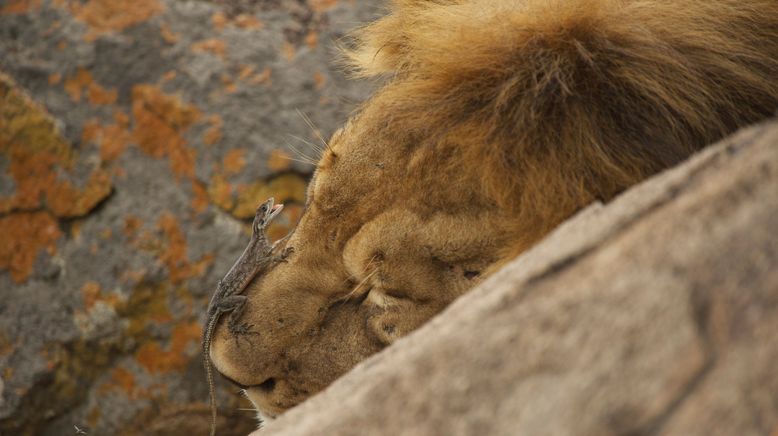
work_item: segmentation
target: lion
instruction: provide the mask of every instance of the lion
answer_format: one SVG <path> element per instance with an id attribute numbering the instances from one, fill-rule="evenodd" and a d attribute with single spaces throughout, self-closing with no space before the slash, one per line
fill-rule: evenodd
<path id="1" fill-rule="evenodd" d="M 357 31 L 344 53 L 356 76 L 383 79 L 381 87 L 329 140 L 308 187 L 305 211 L 284 245 L 294 249 L 289 258 L 255 279 L 246 290 L 247 304 L 242 320 L 257 332 L 246 341 L 233 339 L 223 322 L 216 330 L 210 356 L 219 372 L 242 388 L 263 416 L 273 418 L 319 391 L 360 362 L 422 325 L 498 268 L 533 245 L 572 214 L 594 201 L 607 202 L 630 186 L 681 161 L 738 128 L 771 116 L 778 107 L 778 1 L 762 0 L 394 0 L 388 15 Z"/>

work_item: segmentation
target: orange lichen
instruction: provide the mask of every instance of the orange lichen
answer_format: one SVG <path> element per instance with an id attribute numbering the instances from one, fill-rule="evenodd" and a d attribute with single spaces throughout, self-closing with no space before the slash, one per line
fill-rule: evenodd
<path id="1" fill-rule="evenodd" d="M 72 217 L 83 216 L 101 201 L 109 195 L 112 189 L 110 175 L 105 170 L 95 170 L 91 174 L 82 191 L 75 188 L 68 182 L 54 183 L 48 186 L 46 193 L 46 202 L 48 209 L 52 211 L 57 217 Z"/>
<path id="2" fill-rule="evenodd" d="M 203 142 L 207 145 L 212 145 L 222 140 L 222 133 L 223 121 L 221 117 L 217 115 L 211 115 L 207 118 L 211 126 L 206 130 L 203 136 Z"/>
<path id="3" fill-rule="evenodd" d="M 231 150 L 227 153 L 223 159 L 222 166 L 227 174 L 237 174 L 242 170 L 246 163 L 245 154 L 245 150 L 237 148 Z"/>
<path id="4" fill-rule="evenodd" d="M 306 36 L 304 40 L 306 44 L 310 49 L 314 49 L 317 47 L 318 43 L 318 34 L 314 31 L 310 31 Z"/>
<path id="5" fill-rule="evenodd" d="M 202 183 L 193 180 L 191 185 L 192 191 L 192 197 L 191 206 L 195 213 L 200 213 L 206 210 L 209 204 L 207 191 L 205 187 Z"/>
<path id="6" fill-rule="evenodd" d="M 29 211 L 46 208 L 57 217 L 74 217 L 84 215 L 108 195 L 111 191 L 110 177 L 107 172 L 99 168 L 93 170 L 84 186 L 78 189 L 69 181 L 60 178 L 70 172 L 77 157 L 70 146 L 60 135 L 54 123 L 43 110 L 33 103 L 24 95 L 14 89 L 9 79 L 0 75 L 0 154 L 4 155 L 9 161 L 7 172 L 15 181 L 15 192 L 11 197 L 5 198 L 0 197 L 0 212 Z"/>
<path id="7" fill-rule="evenodd" d="M 95 82 L 91 73 L 87 70 L 83 68 L 79 68 L 75 75 L 65 80 L 64 88 L 74 102 L 80 102 L 83 91 L 86 89 L 88 99 L 91 104 L 96 105 L 101 105 L 112 104 L 116 102 L 118 95 L 116 89 L 111 89 L 107 90 Z"/>
<path id="8" fill-rule="evenodd" d="M 115 88 L 107 90 L 96 84 L 93 83 L 89 86 L 87 94 L 89 102 L 94 105 L 103 105 L 114 104 L 118 98 L 118 94 Z"/>
<path id="9" fill-rule="evenodd" d="M 284 42 L 281 50 L 282 54 L 286 60 L 291 62 L 295 57 L 296 55 L 296 51 L 295 46 L 287 42 Z"/>
<path id="10" fill-rule="evenodd" d="M 208 52 L 218 56 L 224 59 L 226 52 L 226 44 L 224 41 L 217 39 L 213 38 L 196 42 L 192 44 L 191 48 L 193 52 L 198 53 L 203 53 Z"/>
<path id="11" fill-rule="evenodd" d="M 76 19 L 83 22 L 89 26 L 89 31 L 85 37 L 86 41 L 91 41 L 103 34 L 114 32 L 119 32 L 127 28 L 144 22 L 163 11 L 163 7 L 159 0 L 89 0 L 85 3 L 75 2 L 69 2 L 71 12 Z"/>
<path id="12" fill-rule="evenodd" d="M 53 86 L 57 84 L 61 81 L 61 77 L 62 77 L 60 73 L 53 73 L 55 74 L 51 74 L 48 78 L 48 84 Z"/>
<path id="13" fill-rule="evenodd" d="M 132 91 L 132 109 L 135 125 L 132 133 L 132 137 L 142 151 L 156 158 L 168 157 L 171 171 L 178 177 L 186 177 L 190 178 L 194 177 L 195 151 L 188 147 L 183 135 L 193 124 L 199 120 L 201 113 L 196 107 L 182 103 L 178 97 L 163 94 L 159 88 L 151 85 L 136 85 Z"/>
<path id="14" fill-rule="evenodd" d="M 84 311 L 89 312 L 98 302 L 102 302 L 111 307 L 117 307 L 122 300 L 120 295 L 113 293 L 103 296 L 100 284 L 94 281 L 88 281 L 82 286 L 81 291 L 82 299 L 84 303 Z"/>
<path id="15" fill-rule="evenodd" d="M 268 66 L 260 73 L 256 73 L 249 81 L 254 84 L 264 84 L 269 86 L 272 82 L 271 79 L 272 71 Z"/>
<path id="16" fill-rule="evenodd" d="M 48 187 L 47 183 L 53 178 L 53 169 L 58 161 L 55 157 L 45 152 L 36 153 L 23 153 L 23 150 L 10 150 L 17 153 L 4 153 L 12 159 L 8 172 L 16 180 L 15 195 L 9 198 L 0 198 L 0 212 L 9 212 L 15 210 L 35 210 L 42 207 L 42 195 L 46 192 Z"/>
<path id="17" fill-rule="evenodd" d="M 167 82 L 168 81 L 172 80 L 177 76 L 177 72 L 174 70 L 170 70 L 163 74 L 162 79 Z"/>
<path id="18" fill-rule="evenodd" d="M 84 306 L 87 311 L 91 309 L 100 298 L 101 288 L 98 282 L 92 281 L 88 281 L 82 286 L 81 290 L 82 298 L 84 302 Z"/>
<path id="19" fill-rule="evenodd" d="M 123 151 L 126 145 L 130 140 L 130 135 L 128 130 L 129 122 L 129 117 L 121 111 L 114 112 L 114 121 L 115 123 L 104 127 L 101 132 L 102 136 L 100 143 L 101 159 L 108 161 L 116 159 Z"/>
<path id="20" fill-rule="evenodd" d="M 0 358 L 8 355 L 16 348 L 15 345 L 8 337 L 4 332 L 0 331 Z M 5 373 L 1 376 L 7 380 L 10 377 L 5 377 Z M 6 372 L 9 368 L 11 367 L 7 367 Z"/>
<path id="21" fill-rule="evenodd" d="M 173 329 L 168 350 L 164 350 L 158 342 L 150 342 L 141 346 L 136 353 L 136 359 L 141 366 L 145 368 L 151 374 L 166 373 L 184 370 L 189 361 L 186 351 L 187 347 L 193 343 L 199 343 L 200 337 L 202 331 L 199 323 L 193 322 L 191 323 L 176 325 Z"/>
<path id="22" fill-rule="evenodd" d="M 241 80 L 245 80 L 247 79 L 254 74 L 255 70 L 253 66 L 247 65 L 241 65 L 239 69 L 238 75 L 238 79 Z"/>
<path id="23" fill-rule="evenodd" d="M 132 398 L 135 386 L 135 382 L 134 375 L 129 371 L 123 368 L 114 368 L 111 373 L 111 377 L 114 384 L 116 386 L 123 391 L 130 397 Z"/>
<path id="24" fill-rule="evenodd" d="M 115 309 L 117 314 L 129 321 L 125 330 L 125 336 L 139 338 L 144 337 L 149 326 L 157 326 L 161 324 L 170 323 L 173 319 L 168 304 L 169 292 L 165 283 L 157 286 L 151 286 L 144 284 L 139 280 L 135 282 L 142 284 L 135 285 L 129 298 L 117 304 Z"/>
<path id="25" fill-rule="evenodd" d="M 168 24 L 164 23 L 160 25 L 160 34 L 165 42 L 170 43 L 168 44 L 173 44 L 177 43 L 180 38 L 179 34 L 176 33 L 171 30 Z"/>
<path id="26" fill-rule="evenodd" d="M 133 215 L 127 215 L 124 220 L 123 227 L 123 231 L 124 235 L 128 238 L 133 238 L 137 232 L 143 225 L 142 221 L 137 217 Z"/>
<path id="27" fill-rule="evenodd" d="M 268 161 L 268 165 L 271 170 L 275 172 L 283 171 L 289 168 L 291 164 L 291 159 L 289 155 L 283 150 L 279 149 L 275 149 L 270 152 L 270 155 Z"/>
<path id="28" fill-rule="evenodd" d="M 103 126 L 95 119 L 91 119 L 84 124 L 82 132 L 82 141 L 94 143 L 100 146 L 100 156 L 103 161 L 110 161 L 114 160 L 120 156 L 131 141 L 131 136 L 128 130 L 129 124 L 129 118 L 124 112 L 117 110 L 114 114 L 114 123 Z"/>
<path id="29" fill-rule="evenodd" d="M 123 271 L 119 277 L 119 280 L 123 283 L 127 284 L 128 283 L 139 283 L 143 281 L 147 275 L 148 271 L 145 269 L 140 269 L 138 270 L 127 270 Z"/>
<path id="30" fill-rule="evenodd" d="M 331 9 L 337 5 L 338 0 L 310 0 L 309 3 L 310 6 L 315 12 L 320 13 L 326 12 L 326 11 Z"/>
<path id="31" fill-rule="evenodd" d="M 159 260 L 165 264 L 168 270 L 171 283 L 176 284 L 180 283 L 189 278 L 202 276 L 213 261 L 213 255 L 209 254 L 203 255 L 201 259 L 195 262 L 190 262 L 187 255 L 187 245 L 186 240 L 178 220 L 171 213 L 166 213 L 158 220 L 158 226 L 163 234 L 164 242 L 161 253 L 158 255 Z"/>
<path id="32" fill-rule="evenodd" d="M 211 17 L 211 24 L 216 31 L 221 31 L 228 25 L 233 25 L 236 27 L 243 29 L 256 30 L 261 29 L 264 25 L 262 21 L 251 15 L 245 14 L 240 14 L 232 19 L 228 18 L 223 12 L 220 11 L 215 13 Z"/>
<path id="33" fill-rule="evenodd" d="M 0 218 L 0 241 L 0 270 L 8 270 L 12 278 L 16 283 L 20 283 L 27 279 L 32 271 L 35 260 L 41 250 L 45 250 L 52 255 L 56 250 L 56 242 L 62 234 L 55 219 L 48 212 L 37 212 L 27 213 L 23 212 L 13 214 Z"/>
<path id="34" fill-rule="evenodd" d="M 40 0 L 10 0 L 7 4 L 0 8 L 0 15 L 11 14 L 25 14 L 30 11 L 36 10 L 40 8 L 41 2 Z"/>
<path id="35" fill-rule="evenodd" d="M 219 11 L 215 13 L 211 16 L 211 23 L 215 30 L 220 31 L 225 27 L 228 21 L 227 17 L 224 13 Z"/>
<path id="36" fill-rule="evenodd" d="M 187 346 L 191 343 L 199 344 L 201 338 L 202 330 L 201 324 L 193 321 L 193 322 L 179 324 L 174 327 L 171 336 L 170 345 L 171 351 L 184 356 Z"/>
<path id="37" fill-rule="evenodd" d="M 135 356 L 138 363 L 150 373 L 159 373 L 170 372 L 177 369 L 183 369 L 186 359 L 182 356 L 174 355 L 168 351 L 164 351 L 158 342 L 151 342 L 143 345 L 137 351 Z"/>
<path id="38" fill-rule="evenodd" d="M 314 83 L 317 90 L 319 90 L 323 89 L 326 83 L 326 76 L 323 75 L 320 71 L 316 71 L 314 74 Z"/>
<path id="39" fill-rule="evenodd" d="M 237 27 L 245 29 L 257 30 L 262 28 L 264 25 L 262 21 L 251 15 L 244 14 L 240 14 L 235 18 L 234 22 Z"/>
<path id="40" fill-rule="evenodd" d="M 211 202 L 223 209 L 229 211 L 234 207 L 234 200 L 232 195 L 233 189 L 229 182 L 224 177 L 224 176 L 215 172 L 211 179 L 211 181 L 207 189 L 208 195 Z"/>
<path id="41" fill-rule="evenodd" d="M 98 421 L 101 416 L 101 407 L 95 407 L 91 408 L 87 415 L 87 424 L 90 426 L 94 427 L 97 425 Z"/>
<path id="42" fill-rule="evenodd" d="M 81 98 L 82 90 L 92 82 L 92 76 L 90 72 L 83 68 L 79 68 L 76 74 L 65 80 L 64 87 L 66 92 L 74 102 L 79 102 Z"/>
<path id="43" fill-rule="evenodd" d="M 99 121 L 95 118 L 92 118 L 84 123 L 82 127 L 82 132 L 81 139 L 83 143 L 95 142 L 97 138 L 100 127 Z"/>
<path id="44" fill-rule="evenodd" d="M 227 93 L 233 93 L 237 91 L 237 86 L 235 83 L 234 79 L 227 74 L 225 73 L 221 75 L 221 80 L 224 86 Z"/>
<path id="45" fill-rule="evenodd" d="M 170 278 L 173 283 L 177 283 L 183 280 L 187 274 L 183 273 L 188 263 L 187 250 L 187 246 L 185 238 L 178 221 L 172 214 L 166 213 L 159 220 L 158 225 L 164 233 L 167 244 L 165 249 L 161 254 L 159 258 L 168 267 Z"/>

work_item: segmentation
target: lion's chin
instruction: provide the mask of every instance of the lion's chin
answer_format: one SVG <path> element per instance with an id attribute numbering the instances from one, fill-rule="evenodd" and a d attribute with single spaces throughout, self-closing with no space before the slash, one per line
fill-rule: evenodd
<path id="1" fill-rule="evenodd" d="M 244 395 L 249 399 L 257 412 L 257 419 L 259 423 L 271 421 L 286 410 L 273 406 L 269 401 L 267 395 L 259 392 L 252 388 L 247 389 L 243 390 Z"/>

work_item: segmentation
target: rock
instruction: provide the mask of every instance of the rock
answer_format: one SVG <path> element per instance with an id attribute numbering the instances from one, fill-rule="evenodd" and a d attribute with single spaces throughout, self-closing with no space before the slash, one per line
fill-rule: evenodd
<path id="1" fill-rule="evenodd" d="M 778 120 L 744 130 L 693 157 L 689 161 L 634 187 L 607 205 L 594 205 L 576 215 L 542 242 L 460 299 L 423 327 L 362 363 L 321 393 L 268 424 L 260 435 L 517 435 L 596 435 L 619 434 L 699 435 L 772 435 L 778 431 L 778 206 Z"/>
<path id="2" fill-rule="evenodd" d="M 0 2 L 0 338 L 0 434 L 75 434 L 75 426 L 92 434 L 207 434 L 210 413 L 199 342 L 205 309 L 216 284 L 244 248 L 249 236 L 250 211 L 269 194 L 286 203 L 285 213 L 269 233 L 281 237 L 298 219 L 311 164 L 302 161 L 316 159 L 319 136 L 327 137 L 367 93 L 368 85 L 346 80 L 334 60 L 334 42 L 348 30 L 375 17 L 379 1 L 256 0 L 13 0 Z M 219 435 L 246 434 L 257 425 L 249 404 L 229 383 L 219 381 L 217 396 L 220 407 Z"/>

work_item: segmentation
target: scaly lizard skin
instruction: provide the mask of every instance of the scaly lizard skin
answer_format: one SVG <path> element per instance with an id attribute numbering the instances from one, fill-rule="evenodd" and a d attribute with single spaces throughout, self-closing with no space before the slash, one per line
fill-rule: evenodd
<path id="1" fill-rule="evenodd" d="M 241 294 L 257 274 L 263 272 L 274 263 L 284 260 L 292 248 L 287 248 L 279 255 L 273 255 L 273 250 L 280 241 L 271 244 L 265 234 L 265 229 L 270 222 L 283 208 L 283 204 L 275 205 L 272 197 L 258 207 L 252 224 L 252 236 L 248 245 L 242 254 L 223 279 L 218 282 L 216 290 L 211 299 L 207 310 L 206 325 L 202 341 L 204 361 L 209 388 L 209 396 L 211 412 L 211 422 L 210 435 L 215 436 L 217 410 L 216 405 L 212 363 L 209 354 L 213 333 L 222 314 L 229 312 L 228 331 L 235 336 L 251 333 L 249 324 L 237 324 L 245 308 L 246 297 Z"/>

